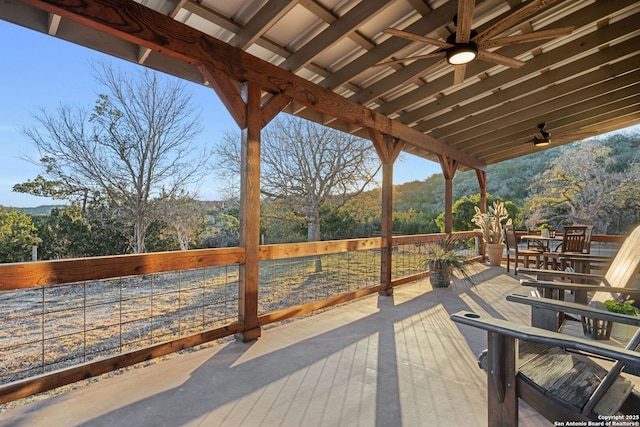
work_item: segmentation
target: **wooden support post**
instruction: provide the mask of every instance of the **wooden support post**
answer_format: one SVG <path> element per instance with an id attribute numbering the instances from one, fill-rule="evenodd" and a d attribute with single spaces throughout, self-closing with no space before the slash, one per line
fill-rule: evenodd
<path id="1" fill-rule="evenodd" d="M 518 427 L 518 400 L 516 386 L 518 344 L 517 339 L 494 332 L 488 331 L 488 363 L 489 371 L 487 379 L 488 393 L 488 427 Z"/>
<path id="2" fill-rule="evenodd" d="M 453 178 L 457 169 L 458 162 L 454 159 L 443 156 L 439 156 L 440 162 L 445 180 L 445 233 L 452 233 L 452 225 L 453 185 Z"/>
<path id="3" fill-rule="evenodd" d="M 382 135 L 379 131 L 370 130 L 369 133 L 374 146 L 381 160 L 382 166 L 382 201 L 381 224 L 381 234 L 384 241 L 381 258 L 381 284 L 385 285 L 379 292 L 380 295 L 389 296 L 393 294 L 393 288 L 391 287 L 392 271 L 392 244 L 393 232 L 392 228 L 393 218 L 393 165 L 404 145 L 403 142 L 388 135 Z"/>
<path id="4" fill-rule="evenodd" d="M 480 204 L 479 208 L 482 213 L 487 213 L 487 175 L 486 171 L 476 169 L 477 180 L 478 180 L 480 191 Z M 484 258 L 486 253 L 483 239 L 477 239 L 478 245 L 478 255 L 480 255 Z"/>
<path id="5" fill-rule="evenodd" d="M 477 179 L 479 184 L 480 192 L 480 204 L 479 209 L 480 207 L 481 212 L 486 213 L 487 211 L 487 175 L 486 171 L 480 170 L 476 170 Z"/>
<path id="6" fill-rule="evenodd" d="M 241 143 L 241 187 L 240 210 L 240 246 L 245 248 L 245 263 L 240 265 L 239 274 L 239 316 L 244 325 L 243 331 L 236 336 L 244 342 L 259 338 L 261 331 L 258 322 L 259 250 L 260 198 L 260 137 L 262 116 L 260 108 L 260 100 L 261 90 L 257 84 L 246 81 L 243 85 L 242 95 L 247 107 L 246 122 L 247 126 L 242 130 Z"/>

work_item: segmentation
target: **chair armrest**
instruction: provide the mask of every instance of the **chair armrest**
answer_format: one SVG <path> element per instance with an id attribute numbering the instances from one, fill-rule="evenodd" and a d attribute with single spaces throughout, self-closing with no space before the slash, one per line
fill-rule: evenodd
<path id="1" fill-rule="evenodd" d="M 612 262 L 615 257 L 609 256 L 600 255 L 592 254 L 568 253 L 561 253 L 559 257 L 564 258 L 571 260 L 585 261 L 598 262 Z"/>
<path id="2" fill-rule="evenodd" d="M 570 313 L 614 322 L 628 324 L 636 326 L 640 326 L 640 316 L 633 316 L 610 312 L 606 310 L 581 304 L 556 300 L 547 298 L 524 295 L 513 294 L 506 297 L 508 301 L 529 305 L 535 307 L 559 311 L 560 312 Z"/>
<path id="3" fill-rule="evenodd" d="M 621 292 L 619 288 L 608 287 L 600 285 L 583 284 L 579 283 L 563 282 L 549 281 L 530 279 L 521 279 L 519 283 L 523 286 L 533 287 L 549 289 L 567 290 L 576 291 L 574 290 L 593 291 L 606 291 L 610 288 L 615 293 Z"/>
<path id="4" fill-rule="evenodd" d="M 599 283 L 605 279 L 603 275 L 565 271 L 541 269 L 535 269 L 519 268 L 518 273 L 534 275 L 539 279 L 548 280 L 558 277 L 567 278 L 575 280 L 590 281 L 595 283 Z"/>
<path id="5" fill-rule="evenodd" d="M 519 283 L 523 286 L 562 290 L 579 291 L 606 292 L 617 294 L 640 296 L 640 289 L 615 287 L 611 286 L 595 285 L 582 284 L 578 283 L 560 282 L 525 279 L 521 279 Z"/>
<path id="6" fill-rule="evenodd" d="M 484 316 L 468 311 L 461 311 L 450 316 L 452 321 L 481 329 L 501 335 L 512 337 L 521 340 L 525 340 L 562 348 L 575 350 L 606 357 L 620 361 L 626 365 L 640 368 L 640 358 L 635 351 L 624 349 L 600 342 L 579 337 L 575 337 L 564 334 L 530 326 L 517 324 L 510 321 Z"/>

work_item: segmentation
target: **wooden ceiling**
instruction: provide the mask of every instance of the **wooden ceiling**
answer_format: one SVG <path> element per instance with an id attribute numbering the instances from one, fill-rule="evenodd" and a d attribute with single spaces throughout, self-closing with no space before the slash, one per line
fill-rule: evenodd
<path id="1" fill-rule="evenodd" d="M 530 142 L 540 122 L 552 133 L 549 148 L 640 123 L 640 0 L 492 0 L 476 1 L 471 28 L 480 33 L 495 28 L 490 40 L 573 25 L 571 34 L 552 39 L 490 47 L 492 53 L 525 62 L 519 69 L 477 59 L 466 66 L 464 82 L 454 85 L 454 67 L 442 59 L 434 58 L 377 65 L 382 62 L 438 52 L 439 47 L 387 34 L 384 29 L 394 28 L 444 42 L 456 29 L 452 21 L 458 10 L 458 0 L 141 0 L 98 0 L 87 2 L 64 0 L 3 0 L 0 13 L 2 19 L 214 88 L 236 120 L 242 127 L 241 82 L 254 80 L 261 85 L 265 109 L 289 113 L 370 139 L 370 128 L 404 141 L 404 151 L 435 161 L 444 157 L 458 161 L 460 169 L 484 169 L 491 164 L 542 150 Z M 508 21 L 508 27 L 495 26 Z"/>

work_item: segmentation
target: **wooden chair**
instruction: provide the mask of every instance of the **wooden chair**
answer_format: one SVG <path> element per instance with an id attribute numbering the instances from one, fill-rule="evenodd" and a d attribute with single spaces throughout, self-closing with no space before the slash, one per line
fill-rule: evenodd
<path id="1" fill-rule="evenodd" d="M 518 425 L 518 399 L 521 399 L 550 421 L 579 421 L 598 420 L 618 414 L 637 416 L 640 405 L 640 394 L 634 390 L 634 383 L 620 373 L 624 367 L 640 370 L 640 356 L 635 350 L 640 343 L 640 329 L 625 349 L 578 337 L 572 337 L 568 335 L 463 311 L 452 315 L 452 321 L 487 330 L 488 347 L 479 360 L 480 366 L 487 371 L 488 427 L 509 427 Z M 608 370 L 592 360 L 591 356 L 604 357 L 615 361 L 612 368 Z M 610 313 L 609 316 L 623 318 L 640 326 L 640 318 Z M 564 304 L 557 301 L 551 301 L 555 304 Z M 571 310 L 565 306 L 562 310 Z"/>
<path id="2" fill-rule="evenodd" d="M 556 270 L 564 270 L 569 266 L 560 261 L 561 255 L 569 253 L 584 253 L 586 238 L 587 240 L 587 230 L 588 226 L 581 225 L 577 226 L 564 226 L 562 243 L 553 252 L 545 252 L 542 256 L 544 267 Z"/>
<path id="3" fill-rule="evenodd" d="M 585 242 L 584 244 L 583 253 L 588 254 L 591 252 L 591 246 L 594 226 L 592 225 L 588 225 L 586 231 Z"/>
<path id="4" fill-rule="evenodd" d="M 533 249 L 519 249 L 518 246 L 514 227 L 511 223 L 504 226 L 505 239 L 507 250 L 507 272 L 510 272 L 510 266 L 511 258 L 513 258 L 514 264 L 514 273 L 518 275 L 518 268 L 517 270 L 518 263 L 521 259 L 525 268 L 528 268 L 530 263 L 530 258 L 534 261 L 533 265 L 537 267 L 539 265 L 542 253 L 540 251 Z"/>
<path id="5" fill-rule="evenodd" d="M 504 320 L 481 316 L 475 313 L 461 312 L 450 316 L 454 321 L 488 330 L 488 349 L 482 363 L 488 373 L 489 426 L 518 426 L 518 399 L 522 399 L 550 421 L 576 421 L 599 420 L 603 415 L 626 414 L 637 416 L 640 405 L 640 393 L 634 389 L 634 383 L 620 373 L 625 371 L 640 376 L 640 328 L 623 349 L 592 339 L 571 336 L 558 332 L 565 314 L 606 321 L 640 326 L 640 317 L 622 315 L 586 305 L 588 294 L 593 294 L 591 301 L 609 299 L 616 295 L 627 294 L 640 299 L 640 289 L 633 287 L 640 269 L 640 225 L 624 241 L 604 276 L 590 274 L 534 269 L 525 272 L 550 278 L 569 275 L 576 279 L 589 281 L 594 284 L 522 279 L 521 284 L 534 287 L 545 295 L 510 295 L 506 300 L 531 305 L 531 326 L 519 325 Z M 592 360 L 591 356 L 609 358 L 614 362 L 610 369 L 604 369 L 603 365 Z M 575 302 L 563 301 L 567 291 L 574 291 Z M 584 258 L 603 258 L 585 254 L 572 255 Z"/>
<path id="6" fill-rule="evenodd" d="M 637 226 L 625 240 L 603 275 L 563 271 L 554 271 L 543 269 L 521 269 L 520 272 L 535 275 L 537 279 L 521 279 L 521 285 L 535 288 L 540 296 L 562 301 L 569 299 L 567 293 L 572 292 L 574 302 L 584 304 L 591 302 L 598 302 L 637 292 L 636 285 L 640 271 L 640 226 Z M 543 310 L 532 310 L 532 325 L 543 327 L 550 330 L 559 330 L 564 319 L 562 313 L 550 312 Z M 609 262 L 609 258 L 585 254 L 565 254 L 564 257 L 571 257 L 575 260 L 589 260 Z M 559 277 L 571 280 L 571 282 L 554 280 Z"/>

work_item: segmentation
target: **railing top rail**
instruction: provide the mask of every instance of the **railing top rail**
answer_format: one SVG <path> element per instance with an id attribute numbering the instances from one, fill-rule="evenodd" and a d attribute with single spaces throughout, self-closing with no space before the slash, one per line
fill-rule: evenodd
<path id="1" fill-rule="evenodd" d="M 447 233 L 435 233 L 433 234 L 425 234 L 401 236 L 394 236 L 392 240 L 394 245 L 418 243 L 431 242 L 435 242 L 442 241 L 446 239 L 448 235 Z M 465 239 L 479 237 L 482 235 L 480 231 L 473 231 L 453 232 L 452 236 L 457 239 Z"/>
<path id="2" fill-rule="evenodd" d="M 240 263 L 244 262 L 244 248 L 230 248 L 204 249 L 184 251 L 136 254 L 31 262 L 0 264 L 0 290 L 8 290 L 76 282 L 155 273 Z"/>

